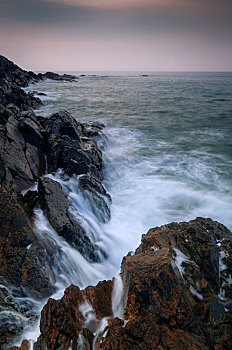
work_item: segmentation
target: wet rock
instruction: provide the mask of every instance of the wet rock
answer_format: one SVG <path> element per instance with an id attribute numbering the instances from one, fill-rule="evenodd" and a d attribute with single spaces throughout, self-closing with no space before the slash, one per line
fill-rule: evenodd
<path id="1" fill-rule="evenodd" d="M 93 211 L 96 216 L 100 221 L 105 223 L 109 221 L 111 216 L 109 206 L 111 202 L 111 198 L 100 181 L 97 179 L 88 175 L 84 175 L 79 178 L 80 189 L 84 192 L 85 196 L 88 200 L 91 206 Z"/>
<path id="2" fill-rule="evenodd" d="M 46 118 L 36 116 L 32 109 L 41 106 L 41 100 L 34 96 L 35 92 L 27 93 L 20 88 L 43 79 L 74 81 L 77 77 L 65 74 L 61 76 L 55 73 L 48 72 L 43 75 L 37 75 L 32 72 L 26 72 L 4 57 L 0 55 L 0 204 L 0 282 L 12 291 L 13 296 L 22 297 L 29 296 L 35 299 L 45 298 L 54 293 L 56 280 L 53 269 L 59 270 L 58 261 L 62 254 L 61 249 L 43 232 L 35 232 L 34 221 L 34 208 L 37 213 L 40 204 L 52 227 L 69 243 L 83 254 L 89 261 L 99 261 L 99 249 L 90 240 L 77 222 L 70 214 L 67 200 L 59 183 L 45 178 L 40 178 L 46 171 L 46 161 L 48 165 L 48 171 L 54 173 L 62 167 L 65 176 L 86 174 L 89 179 L 88 188 L 82 189 L 100 200 L 94 204 L 104 207 L 104 198 L 108 197 L 101 183 L 102 155 L 96 144 L 92 139 L 101 133 L 102 126 L 78 123 L 68 112 L 60 112 Z M 12 337 L 16 337 L 22 329 L 27 319 L 33 317 L 33 305 L 23 305 L 23 317 L 18 323 L 9 312 L 0 313 L 2 318 L 1 338 L 0 342 L 8 343 Z M 36 185 L 39 177 L 39 191 L 35 191 Z M 105 215 L 109 215 L 108 207 L 105 207 Z M 21 345 L 22 350 L 27 345 Z M 42 236 L 46 235 L 46 242 Z"/>
<path id="3" fill-rule="evenodd" d="M 87 287 L 82 293 L 78 287 L 72 286 L 66 290 L 64 297 L 59 302 L 53 300 L 44 306 L 41 322 L 41 335 L 36 345 L 35 350 L 42 344 L 50 349 L 76 349 L 78 341 L 82 342 L 83 349 L 90 349 L 94 342 L 96 349 L 106 349 L 111 350 L 122 349 L 171 349 L 220 350 L 232 348 L 232 314 L 230 307 L 228 295 L 220 298 L 222 291 L 230 283 L 228 277 L 232 272 L 230 268 L 232 252 L 231 247 L 232 236 L 230 231 L 224 226 L 210 219 L 198 218 L 188 223 L 173 223 L 152 229 L 142 237 L 142 242 L 136 251 L 134 255 L 130 254 L 123 259 L 122 266 L 124 319 L 111 317 L 112 284 L 105 282 L 100 283 L 95 287 Z M 93 339 L 92 334 L 96 329 L 99 319 L 108 318 L 108 325 L 99 332 L 97 338 Z M 69 318 L 67 322 L 71 322 L 70 328 L 66 328 L 60 320 L 62 314 Z"/>
<path id="4" fill-rule="evenodd" d="M 33 95 L 43 96 L 47 96 L 47 94 L 45 93 L 34 90 L 31 92 Z"/>
<path id="5" fill-rule="evenodd" d="M 63 297 L 59 300 L 49 299 L 47 304 L 44 307 L 41 314 L 41 321 L 40 326 L 41 334 L 34 347 L 34 350 L 39 350 L 47 347 L 51 350 L 60 349 L 77 349 L 79 335 L 81 331 L 86 343 L 94 341 L 92 332 L 85 327 L 85 319 L 83 315 L 84 313 L 82 306 L 88 301 L 92 307 L 93 311 L 95 314 L 96 318 L 100 318 L 104 315 L 111 315 L 112 313 L 111 305 L 112 283 L 111 281 L 104 281 L 99 283 L 96 287 L 89 287 L 82 291 L 76 286 L 72 285 L 66 289 Z M 94 321 L 98 324 L 97 319 Z"/>
<path id="6" fill-rule="evenodd" d="M 21 344 L 20 347 L 14 346 L 13 346 L 7 349 L 10 350 L 18 350 L 16 349 L 21 350 L 29 350 L 31 349 L 31 345 L 29 341 L 25 339 L 24 339 Z"/>
<path id="7" fill-rule="evenodd" d="M 111 303 L 112 295 L 113 285 L 112 281 L 101 281 L 95 286 L 90 286 L 86 288 L 83 292 L 86 298 L 92 306 L 98 319 L 102 319 L 104 317 L 108 317 L 112 315 L 112 307 Z"/>
<path id="8" fill-rule="evenodd" d="M 38 193 L 37 191 L 33 191 L 29 190 L 30 191 L 27 191 L 25 195 L 21 197 L 21 200 L 24 206 L 25 211 L 26 211 L 30 218 L 32 218 L 34 214 L 34 210 L 38 202 Z"/>
<path id="9" fill-rule="evenodd" d="M 90 138 L 97 136 L 102 136 L 102 131 L 105 126 L 104 123 L 102 123 L 98 121 L 90 121 L 92 122 L 84 123 L 83 123 L 85 130 L 84 132 L 87 137 L 92 137 Z"/>
<path id="10" fill-rule="evenodd" d="M 63 298 L 57 301 L 53 299 L 49 299 L 47 304 L 43 309 L 41 315 L 41 328 L 40 326 L 41 334 L 39 340 L 36 344 L 34 348 L 36 350 L 41 350 L 40 343 L 52 350 L 58 349 L 62 346 L 63 349 L 68 349 L 72 343 L 72 348 L 77 345 L 78 337 L 83 325 L 84 320 L 78 306 L 84 302 L 84 298 L 79 288 L 72 285 L 66 289 L 65 293 Z"/>
<path id="11" fill-rule="evenodd" d="M 66 174 L 70 176 L 74 174 L 78 175 L 83 174 L 90 173 L 100 178 L 100 173 L 102 166 L 102 155 L 95 142 L 91 140 L 83 133 L 85 129 L 82 124 L 77 122 L 68 112 L 61 111 L 46 118 L 41 118 L 40 121 L 44 129 L 43 134 L 46 141 L 45 151 L 47 149 L 48 169 L 49 172 L 54 172 L 60 168 L 62 168 Z"/>
<path id="12" fill-rule="evenodd" d="M 13 289 L 18 289 L 19 294 L 23 295 L 25 292 L 29 295 L 39 298 L 48 296 L 55 290 L 49 277 L 48 266 L 43 248 L 39 244 L 35 235 L 33 224 L 18 201 L 2 187 L 0 190 L 0 251 L 0 283 L 5 284 Z"/>
<path id="13" fill-rule="evenodd" d="M 57 182 L 49 178 L 39 178 L 38 188 L 39 200 L 41 206 L 51 225 L 57 233 L 57 234 L 61 236 L 69 243 L 75 248 L 81 252 L 88 260 L 94 261 L 98 261 L 99 259 L 97 254 L 97 250 L 83 231 L 80 225 L 76 221 L 72 220 L 69 214 L 68 206 L 68 202 L 60 184 Z"/>
<path id="14" fill-rule="evenodd" d="M 2 184 L 9 189 L 13 186 L 16 191 L 25 189 L 33 185 L 36 180 L 43 172 L 45 168 L 45 162 L 43 154 L 43 143 L 42 136 L 40 132 L 40 126 L 33 112 L 29 112 L 21 113 L 18 108 L 9 106 L 6 110 L 8 117 L 3 128 L 0 128 L 0 158 L 2 161 L 4 172 L 1 176 Z"/>
<path id="15" fill-rule="evenodd" d="M 0 344 L 8 343 L 13 341 L 20 334 L 25 323 L 25 318 L 19 305 L 15 298 L 14 298 L 6 286 L 0 285 Z"/>

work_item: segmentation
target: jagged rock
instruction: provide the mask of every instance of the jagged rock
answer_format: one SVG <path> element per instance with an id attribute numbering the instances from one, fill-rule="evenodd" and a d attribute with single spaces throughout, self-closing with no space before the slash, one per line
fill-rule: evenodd
<path id="1" fill-rule="evenodd" d="M 70 176 L 74 174 L 78 175 L 83 174 L 90 173 L 97 177 L 100 177 L 100 171 L 102 167 L 102 155 L 95 142 L 86 137 L 84 133 L 85 128 L 72 117 L 68 112 L 61 111 L 46 118 L 41 118 L 40 121 L 44 129 L 43 133 L 46 144 L 45 148 L 48 161 L 48 172 L 54 172 L 60 168 L 64 169 L 65 173 Z"/>
<path id="2" fill-rule="evenodd" d="M 88 330 L 84 327 L 84 317 L 83 315 L 85 311 L 81 307 L 88 301 L 91 305 L 95 313 L 100 319 L 104 315 L 112 315 L 111 303 L 112 285 L 112 281 L 104 281 L 98 283 L 96 287 L 88 287 L 82 291 L 76 286 L 72 285 L 66 289 L 63 298 L 57 301 L 50 298 L 42 311 L 41 318 L 41 327 L 40 325 L 41 334 L 37 342 L 34 347 L 34 350 L 40 350 L 47 347 L 51 350 L 59 349 L 68 350 L 71 345 L 71 349 L 76 349 L 80 332 L 84 328 L 83 335 L 92 342 L 93 338 L 92 332 Z M 99 320 L 95 319 L 94 321 L 98 325 Z"/>
<path id="3" fill-rule="evenodd" d="M 91 206 L 93 211 L 99 220 L 104 223 L 110 220 L 111 215 L 110 214 L 110 210 L 109 205 L 111 201 L 111 198 L 100 181 L 97 179 L 88 175 L 84 175 L 79 178 L 79 182 L 81 190 L 83 191 Z"/>
<path id="4" fill-rule="evenodd" d="M 24 209 L 11 193 L 10 194 L 1 187 L 0 188 L 0 268 L 0 283 L 4 284 L 13 289 L 11 290 L 17 290 L 18 295 L 26 293 L 36 298 L 39 298 L 48 296 L 55 291 L 54 282 L 51 269 L 49 266 L 46 255 L 43 248 L 38 241 L 35 235 L 33 224 L 27 215 Z"/>
<path id="5" fill-rule="evenodd" d="M 17 301 L 13 297 L 8 289 L 4 286 L 0 284 L 0 344 L 3 344 L 7 342 L 13 341 L 21 332 L 23 328 L 24 323 L 23 316 L 24 316 L 20 307 Z"/>
<path id="6" fill-rule="evenodd" d="M 198 218 L 188 223 L 173 223 L 152 229 L 142 237 L 142 242 L 134 254 L 129 254 L 123 259 L 122 266 L 124 318 L 112 317 L 111 301 L 112 293 L 112 284 L 108 281 L 93 287 L 88 287 L 81 293 L 78 287 L 72 286 L 66 290 L 64 297 L 57 302 L 51 299 L 42 311 L 41 326 L 41 335 L 35 346 L 35 350 L 42 349 L 77 349 L 78 339 L 82 342 L 83 349 L 90 349 L 94 341 L 95 349 L 114 350 L 134 349 L 181 350 L 191 349 L 200 350 L 223 350 L 232 348 L 232 318 L 230 294 L 224 294 L 223 298 L 219 297 L 230 283 L 232 250 L 232 233 L 224 226 L 210 219 Z M 98 337 L 93 340 L 92 333 L 96 331 L 98 321 L 108 316 L 108 325 L 98 333 Z M 84 304 L 86 297 L 89 304 Z M 65 314 L 65 318 L 60 317 Z"/>
<path id="7" fill-rule="evenodd" d="M 97 254 L 97 250 L 83 231 L 80 225 L 75 221 L 71 219 L 69 214 L 68 207 L 67 199 L 62 189 L 61 185 L 57 182 L 49 178 L 39 178 L 38 188 L 39 200 L 41 207 L 46 215 L 51 225 L 57 233 L 57 234 L 61 236 L 74 247 L 81 252 L 81 254 L 91 261 L 99 261 L 99 258 Z"/>
<path id="8" fill-rule="evenodd" d="M 20 347 L 14 346 L 13 346 L 7 349 L 10 350 L 18 350 L 16 349 L 21 350 L 30 350 L 31 348 L 30 342 L 28 340 L 24 339 L 22 342 Z"/>
<path id="9" fill-rule="evenodd" d="M 34 213 L 34 210 L 38 202 L 38 191 L 33 191 L 29 190 L 29 192 L 28 190 L 24 196 L 21 196 L 20 200 L 22 201 L 25 211 L 26 211 L 30 218 L 32 218 Z"/>
<path id="10" fill-rule="evenodd" d="M 27 112 L 21 113 L 17 107 L 9 106 L 5 109 L 5 113 L 7 116 L 7 120 L 5 117 L 5 125 L 0 130 L 0 157 L 4 171 L 1 176 L 1 182 L 5 187 L 9 189 L 13 186 L 16 191 L 25 189 L 31 186 L 44 171 L 45 167 L 45 162 L 43 152 L 43 143 L 42 136 L 40 132 L 40 126 L 33 112 Z"/>
<path id="11" fill-rule="evenodd" d="M 34 188 L 39 178 L 46 173 L 46 160 L 48 160 L 48 171 L 55 173 L 59 168 L 63 168 L 63 172 L 68 175 L 79 174 L 87 174 L 96 178 L 100 184 L 102 161 L 101 153 L 96 144 L 87 136 L 94 133 L 92 125 L 88 132 L 88 125 L 79 123 L 67 112 L 60 112 L 47 118 L 38 117 L 31 109 L 40 107 L 41 101 L 32 93 L 27 93 L 20 87 L 25 87 L 30 83 L 36 82 L 42 79 L 50 79 L 72 81 L 76 80 L 75 76 L 66 75 L 60 76 L 55 73 L 46 73 L 42 75 L 37 75 L 32 72 L 26 72 L 5 58 L 0 55 L 0 202 L 0 283 L 10 288 L 13 296 L 18 297 L 30 296 L 36 299 L 46 298 L 52 294 L 55 290 L 56 279 L 53 271 L 54 267 L 59 271 L 60 267 L 58 261 L 62 259 L 62 250 L 43 232 L 35 232 L 34 223 L 34 209 L 41 205 L 50 223 L 60 236 L 75 247 L 90 261 L 99 261 L 98 248 L 90 241 L 79 225 L 69 214 L 66 198 L 59 183 L 48 179 L 39 179 L 39 192 L 28 190 Z M 22 331 L 25 322 L 33 316 L 33 306 L 27 303 L 22 307 L 24 317 L 20 322 L 16 322 L 13 315 L 1 314 L 0 342 L 3 347 Z M 26 344 L 22 344 L 21 348 L 25 349 Z M 42 236 L 46 235 L 46 242 Z"/>
<path id="12" fill-rule="evenodd" d="M 90 121 L 92 122 L 84 123 L 85 130 L 84 132 L 87 137 L 103 136 L 102 135 L 102 131 L 105 126 L 103 123 L 96 121 Z"/>
<path id="13" fill-rule="evenodd" d="M 155 344 L 157 349 L 164 349 L 168 348 L 175 349 L 225 349 L 226 340 L 228 348 L 232 346 L 232 334 L 231 312 L 226 310 L 223 303 L 219 298 L 217 294 L 225 282 L 222 278 L 218 279 L 219 271 L 218 267 L 220 259 L 217 241 L 222 240 L 227 242 L 223 247 L 228 253 L 228 257 L 223 260 L 226 266 L 226 260 L 231 260 L 231 249 L 228 250 L 228 243 L 232 241 L 231 233 L 222 225 L 209 219 L 198 218 L 188 223 L 174 223 L 150 230 L 147 235 L 143 236 L 141 245 L 136 251 L 135 255 L 125 257 L 122 264 L 122 273 L 126 291 L 128 291 L 125 312 L 126 324 L 124 328 L 121 324 L 117 329 L 118 334 L 111 336 L 111 332 L 115 332 L 114 326 L 109 326 L 109 330 L 101 345 L 103 349 L 116 349 L 118 345 L 122 349 L 153 349 Z M 216 336 L 215 326 L 220 323 L 220 336 Z M 136 331 L 141 324 L 140 332 Z M 186 254 L 184 261 L 182 254 Z"/>
<path id="14" fill-rule="evenodd" d="M 56 73 L 52 72 L 47 72 L 45 73 L 40 73 L 38 74 L 38 78 L 42 80 L 45 79 L 47 79 L 59 81 L 67 81 L 71 82 L 76 81 L 79 79 L 76 76 L 67 74 L 60 75 Z"/>

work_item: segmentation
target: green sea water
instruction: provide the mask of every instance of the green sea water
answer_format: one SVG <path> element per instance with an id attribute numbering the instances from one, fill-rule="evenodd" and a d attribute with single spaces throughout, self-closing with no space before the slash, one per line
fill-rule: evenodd
<path id="1" fill-rule="evenodd" d="M 68 110 L 78 121 L 99 120 L 106 124 L 105 132 L 109 139 L 103 150 L 104 161 L 105 185 L 113 198 L 111 228 L 115 231 L 117 227 L 123 232 L 131 231 L 135 238 L 134 246 L 139 242 L 141 234 L 151 227 L 173 221 L 190 220 L 197 216 L 211 217 L 232 228 L 232 73 L 145 73 L 134 72 L 126 73 L 96 73 L 80 77 L 76 83 L 45 81 L 28 89 L 46 92 L 47 96 L 43 98 L 44 106 L 37 112 L 43 116 L 59 110 Z"/>

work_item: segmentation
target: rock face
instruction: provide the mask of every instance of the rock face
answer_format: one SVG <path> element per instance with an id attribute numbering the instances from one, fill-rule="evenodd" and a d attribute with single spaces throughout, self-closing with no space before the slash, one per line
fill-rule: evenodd
<path id="1" fill-rule="evenodd" d="M 45 246 L 40 236 L 36 231 L 34 225 L 34 208 L 41 208 L 54 230 L 64 239 L 75 248 L 89 261 L 99 261 L 99 250 L 86 234 L 80 225 L 70 214 L 68 208 L 70 204 L 59 183 L 45 176 L 47 172 L 54 174 L 61 169 L 63 178 L 80 175 L 86 176 L 89 180 L 89 188 L 81 188 L 84 196 L 92 189 L 93 196 L 99 196 L 102 207 L 109 217 L 109 198 L 101 182 L 102 154 L 94 140 L 101 135 L 103 126 L 99 123 L 78 123 L 69 113 L 62 111 L 45 118 L 36 115 L 31 108 L 38 108 L 43 102 L 32 93 L 27 93 L 20 88 L 44 79 L 64 80 L 70 82 L 76 81 L 77 77 L 66 74 L 62 76 L 51 72 L 37 75 L 32 72 L 26 72 L 4 57 L 0 55 L 0 284 L 10 292 L 13 298 L 29 296 L 35 299 L 41 299 L 50 296 L 55 290 L 56 277 L 53 271 L 54 263 L 61 255 L 59 247 Z M 5 326 L 0 328 L 0 340 L 1 346 L 15 338 L 22 329 L 25 319 L 32 316 L 24 311 L 18 315 L 14 315 L 3 302 L 0 315 L 4 315 Z M 15 321 L 15 317 L 21 319 L 21 325 Z"/>
<path id="2" fill-rule="evenodd" d="M 93 261 L 99 261 L 97 253 L 97 248 L 92 244 L 90 240 L 83 231 L 81 227 L 77 222 L 72 220 L 69 213 L 67 204 L 68 202 L 60 184 L 57 182 L 49 178 L 40 178 L 39 181 L 38 188 L 39 202 L 52 227 L 54 228 L 57 234 L 61 236 L 69 243 L 74 247 L 78 249 L 83 256 L 88 260 Z"/>
<path id="3" fill-rule="evenodd" d="M 123 284 L 123 300 L 124 316 L 119 317 L 113 317 L 112 304 L 113 281 L 101 282 L 95 287 L 88 287 L 82 291 L 77 287 L 73 285 L 66 289 L 64 297 L 57 301 L 50 299 L 43 309 L 40 328 L 42 333 L 34 346 L 34 350 L 57 349 L 61 350 L 72 349 L 91 349 L 93 342 L 96 349 L 166 349 L 224 350 L 232 348 L 232 301 L 231 297 L 232 251 L 232 236 L 230 231 L 223 225 L 210 219 L 198 218 L 189 222 L 173 223 L 149 230 L 147 234 L 142 236 L 142 242 L 135 253 L 130 253 L 123 259 L 121 273 Z"/>

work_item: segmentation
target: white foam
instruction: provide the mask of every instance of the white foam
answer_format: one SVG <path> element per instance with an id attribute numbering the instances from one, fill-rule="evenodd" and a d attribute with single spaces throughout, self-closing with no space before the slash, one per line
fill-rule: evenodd
<path id="1" fill-rule="evenodd" d="M 123 318 L 123 283 L 120 274 L 114 278 L 114 282 L 112 296 L 112 306 L 113 316 L 116 317 Z"/>
<path id="2" fill-rule="evenodd" d="M 198 292 L 191 284 L 189 287 L 189 289 L 192 295 L 196 296 L 199 300 L 203 300 L 203 295 Z"/>

